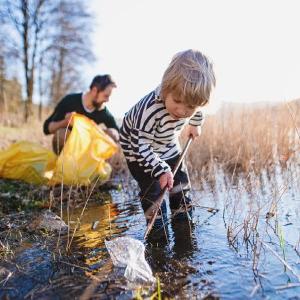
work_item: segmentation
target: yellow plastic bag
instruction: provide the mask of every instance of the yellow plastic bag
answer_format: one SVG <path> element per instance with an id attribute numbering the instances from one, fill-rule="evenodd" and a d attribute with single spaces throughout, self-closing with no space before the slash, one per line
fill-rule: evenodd
<path id="1" fill-rule="evenodd" d="M 0 177 L 12 179 L 16 179 L 23 180 L 29 183 L 40 184 L 44 184 L 48 182 L 48 180 L 45 176 L 45 173 L 53 169 L 55 165 L 57 157 L 53 152 L 46 149 L 34 143 L 29 142 L 25 141 L 21 141 L 12 145 L 6 150 L 0 152 Z"/>
<path id="2" fill-rule="evenodd" d="M 100 177 L 100 180 L 107 180 L 111 172 L 111 167 L 105 160 L 109 158 L 117 151 L 118 147 L 112 139 L 91 120 L 84 116 L 79 114 L 73 114 L 73 127 L 64 147 L 57 160 L 53 175 L 49 183 L 51 185 L 63 182 L 68 185 L 74 185 L 78 184 L 83 185 L 88 185 L 97 178 Z"/>
<path id="3" fill-rule="evenodd" d="M 58 158 L 53 152 L 33 143 L 24 141 L 13 144 L 7 150 L 0 152 L 0 177 L 5 178 L 23 180 L 30 183 L 55 185 L 62 182 L 68 185 L 88 185 L 97 178 L 101 180 L 105 180 L 109 178 L 111 171 L 111 167 L 105 160 L 111 157 L 117 150 L 117 146 L 112 139 L 101 130 L 97 126 L 93 121 L 84 116 L 77 114 L 73 114 L 73 128 L 61 153 Z"/>

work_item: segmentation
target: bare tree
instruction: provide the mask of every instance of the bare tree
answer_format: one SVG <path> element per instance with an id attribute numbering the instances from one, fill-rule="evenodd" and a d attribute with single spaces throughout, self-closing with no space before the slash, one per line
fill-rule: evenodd
<path id="1" fill-rule="evenodd" d="M 77 85 L 80 80 L 80 76 L 79 65 L 92 59 L 92 54 L 88 43 L 92 17 L 88 14 L 83 0 L 2 0 L 0 3 L 0 24 L 3 29 L 2 33 L 7 32 L 11 33 L 4 36 L 7 41 L 10 55 L 14 60 L 22 63 L 25 87 L 25 93 L 26 97 L 25 102 L 24 116 L 25 122 L 32 113 L 32 106 L 34 91 L 38 85 L 40 100 L 40 109 L 42 106 L 42 98 L 48 94 L 52 101 L 56 101 L 65 93 Z"/>
<path id="2" fill-rule="evenodd" d="M 80 69 L 84 63 L 92 61 L 94 58 L 93 54 L 90 49 L 90 36 L 92 24 L 92 16 L 88 13 L 83 1 L 79 0 L 61 0 L 57 8 L 56 17 L 54 23 L 57 29 L 54 35 L 50 61 L 52 66 L 50 93 L 50 97 L 53 103 L 57 103 L 62 97 L 66 93 L 80 86 L 81 80 L 81 73 Z"/>
<path id="3" fill-rule="evenodd" d="M 38 117 L 40 121 L 42 120 L 42 116 L 43 100 L 45 94 L 47 89 L 47 86 L 43 77 L 45 72 L 44 65 L 44 56 L 42 55 L 41 54 L 40 58 L 38 70 L 38 79 L 39 97 L 39 104 L 38 113 Z"/>
<path id="4" fill-rule="evenodd" d="M 5 92 L 5 80 L 6 76 L 5 71 L 6 67 L 5 66 L 5 60 L 6 52 L 5 54 L 6 47 L 5 42 L 3 38 L 3 35 L 0 35 L 0 109 L 1 113 L 5 113 L 7 109 L 6 97 Z M 3 17 L 2 19 L 0 14 L 0 25 L 2 28 L 4 24 Z"/>
<path id="5" fill-rule="evenodd" d="M 21 86 L 19 82 L 15 77 L 8 79 L 7 68 L 7 60 L 8 54 L 5 43 L 0 37 L 0 115 L 4 116 L 8 113 L 12 112 L 16 112 L 20 106 L 22 98 Z"/>
<path id="6" fill-rule="evenodd" d="M 5 112 L 7 109 L 5 93 L 4 87 L 5 81 L 5 72 L 4 57 L 2 53 L 0 53 L 0 110 L 1 112 Z"/>
<path id="7" fill-rule="evenodd" d="M 25 86 L 25 95 L 26 93 L 24 116 L 26 122 L 28 118 L 32 113 L 32 102 L 34 90 L 35 76 L 36 69 L 39 56 L 41 41 L 43 34 L 46 30 L 49 18 L 53 9 L 51 2 L 46 0 L 21 0 L 11 1 L 7 0 L 2 2 L 1 11 L 1 15 L 7 30 L 12 35 L 7 35 L 8 43 L 13 51 L 14 50 L 15 57 L 21 61 L 23 66 Z"/>

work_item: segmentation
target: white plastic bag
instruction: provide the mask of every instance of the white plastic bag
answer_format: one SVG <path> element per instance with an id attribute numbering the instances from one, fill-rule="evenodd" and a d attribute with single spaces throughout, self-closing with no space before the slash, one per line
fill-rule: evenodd
<path id="1" fill-rule="evenodd" d="M 145 259 L 145 248 L 142 242 L 139 241 L 130 237 L 120 237 L 110 241 L 105 241 L 106 248 L 107 248 L 112 260 L 114 265 L 118 267 L 126 267 L 124 276 L 130 281 L 134 282 L 136 281 L 151 282 L 155 282 L 155 278 L 153 277 L 151 268 Z"/>

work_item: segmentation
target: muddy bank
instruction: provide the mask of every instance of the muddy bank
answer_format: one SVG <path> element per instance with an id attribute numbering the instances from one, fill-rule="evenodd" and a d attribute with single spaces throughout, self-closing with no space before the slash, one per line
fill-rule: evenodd
<path id="1" fill-rule="evenodd" d="M 66 295 L 70 298 L 88 297 L 91 293 L 101 299 L 114 298 L 121 294 L 128 299 L 132 299 L 132 286 L 129 286 L 119 272 L 113 273 L 114 268 L 108 254 L 98 250 L 97 245 L 101 244 L 108 233 L 107 226 L 117 213 L 115 210 L 116 206 L 112 202 L 112 198 L 108 191 L 112 189 L 118 190 L 118 185 L 106 185 L 93 191 L 89 204 L 88 213 L 84 215 L 84 223 L 79 223 L 76 234 L 70 248 L 67 249 L 78 220 L 85 203 L 82 199 L 86 199 L 86 195 L 91 191 L 84 189 L 74 190 L 64 187 L 62 202 L 65 222 L 69 219 L 69 226 L 58 216 L 60 212 L 61 192 L 60 188 L 52 189 L 45 187 L 38 187 L 14 180 L 4 180 L 0 179 L 0 202 L 1 213 L 0 226 L 0 299 L 65 299 Z M 108 205 L 111 209 L 109 219 L 107 213 Z M 114 234 L 123 231 L 113 228 Z M 90 264 L 89 257 L 96 263 Z M 70 212 L 69 218 L 66 211 Z M 51 206 L 51 212 L 47 209 Z"/>

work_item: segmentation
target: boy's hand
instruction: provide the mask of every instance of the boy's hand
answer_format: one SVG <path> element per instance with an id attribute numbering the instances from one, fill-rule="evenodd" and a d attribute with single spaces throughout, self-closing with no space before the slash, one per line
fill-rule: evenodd
<path id="1" fill-rule="evenodd" d="M 187 129 L 186 132 L 188 136 L 192 136 L 193 140 L 198 137 L 200 136 L 201 132 L 201 128 L 202 127 L 198 126 L 187 125 Z"/>
<path id="2" fill-rule="evenodd" d="M 174 181 L 172 172 L 168 172 L 163 174 L 162 174 L 159 179 L 161 189 L 164 189 L 162 188 L 166 187 L 170 190 L 173 186 Z"/>

